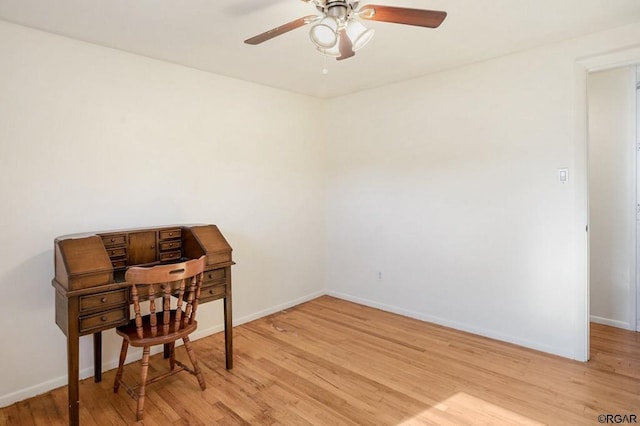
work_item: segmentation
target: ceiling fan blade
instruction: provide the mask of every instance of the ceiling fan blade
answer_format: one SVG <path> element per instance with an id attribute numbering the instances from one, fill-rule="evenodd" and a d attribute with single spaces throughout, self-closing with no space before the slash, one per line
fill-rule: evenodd
<path id="1" fill-rule="evenodd" d="M 355 52 L 353 51 L 353 47 L 352 42 L 349 38 L 347 34 L 346 29 L 342 28 L 339 32 L 339 46 L 340 56 L 335 59 L 339 60 L 343 60 L 355 56 Z"/>
<path id="2" fill-rule="evenodd" d="M 303 17 L 287 23 L 255 36 L 248 39 L 243 42 L 247 44 L 256 45 L 266 41 L 307 24 L 315 21 L 319 19 L 319 16 L 315 15 L 310 15 Z"/>
<path id="3" fill-rule="evenodd" d="M 376 5 L 364 5 L 358 13 L 359 17 L 363 19 L 377 21 L 394 23 L 432 28 L 437 28 L 447 16 L 447 13 L 443 11 L 438 11 L 397 7 Z"/>

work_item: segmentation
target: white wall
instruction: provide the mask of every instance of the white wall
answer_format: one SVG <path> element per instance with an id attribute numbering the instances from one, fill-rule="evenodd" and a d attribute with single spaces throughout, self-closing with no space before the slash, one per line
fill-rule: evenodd
<path id="1" fill-rule="evenodd" d="M 582 113 L 586 71 L 577 63 L 585 57 L 639 44 L 640 25 L 635 25 L 404 82 L 329 100 L 328 119 L 332 125 L 328 146 L 327 285 L 330 293 L 370 305 L 577 359 L 585 359 L 587 354 L 586 219 L 584 163 L 585 146 Z M 570 183 L 561 185 L 557 178 L 557 168 L 570 168 Z"/>
<path id="2" fill-rule="evenodd" d="M 72 232 L 184 222 L 216 222 L 234 247 L 234 316 L 240 320 L 255 317 L 327 290 L 332 294 L 577 359 L 584 359 L 587 339 L 584 326 L 588 313 L 586 285 L 586 198 L 583 115 L 586 73 L 576 63 L 584 57 L 638 45 L 640 24 L 328 101 L 316 100 L 0 23 L 0 193 L 3 199 L 0 262 L 0 288 L 16 301 L 0 309 L 0 324 L 25 323 L 5 329 L 0 388 L 0 405 L 66 382 L 65 339 L 53 322 L 52 241 L 55 236 Z M 105 363 L 115 361 L 117 338 L 106 336 Z M 90 341 L 82 339 L 82 369 L 90 375 Z M 557 168 L 570 167 L 570 184 L 557 183 Z M 220 306 L 205 305 L 202 312 L 220 322 Z M 22 302 L 29 297 L 28 319 Z"/>
<path id="3" fill-rule="evenodd" d="M 635 225 L 636 157 L 635 140 L 636 98 L 635 94 L 636 72 L 635 65 L 590 74 L 588 80 L 589 140 L 588 150 L 589 162 L 589 215 L 590 273 L 590 304 L 592 321 L 618 327 L 635 330 L 635 302 L 635 261 Z"/>
<path id="4" fill-rule="evenodd" d="M 319 295 L 324 285 L 324 173 L 321 120 L 324 108 L 321 101 L 84 43 L 0 22 L 0 191 L 2 202 L 0 213 L 0 288 L 7 299 L 0 310 L 3 344 L 0 367 L 0 406 L 66 384 L 66 345 L 64 336 L 54 323 L 53 246 L 54 236 L 77 232 L 195 222 L 216 223 L 234 248 L 234 314 L 236 324 Z M 202 333 L 222 330 L 220 301 L 201 307 Z M 115 364 L 120 343 L 112 331 L 105 333 L 104 361 L 107 368 Z M 90 337 L 81 338 L 81 375 L 92 375 Z"/>

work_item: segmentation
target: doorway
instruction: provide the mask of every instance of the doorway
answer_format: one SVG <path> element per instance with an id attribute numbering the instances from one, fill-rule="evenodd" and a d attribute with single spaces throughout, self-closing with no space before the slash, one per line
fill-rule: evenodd
<path id="1" fill-rule="evenodd" d="M 640 100 L 638 94 L 639 68 L 636 64 L 589 73 L 587 77 L 588 140 L 587 145 L 588 194 L 589 298 L 589 321 L 634 331 L 639 330 L 638 321 L 640 263 L 637 256 L 640 252 L 640 193 L 638 162 L 640 143 L 638 126 L 640 110 Z"/>

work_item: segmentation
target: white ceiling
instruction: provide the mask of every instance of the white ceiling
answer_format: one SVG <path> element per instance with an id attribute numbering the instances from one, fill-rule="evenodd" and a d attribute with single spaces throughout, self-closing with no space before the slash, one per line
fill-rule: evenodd
<path id="1" fill-rule="evenodd" d="M 315 52 L 308 36 L 308 27 L 300 28 L 256 46 L 245 45 L 243 40 L 292 20 L 317 12 L 312 4 L 293 0 L 0 0 L 0 19 L 94 43 L 240 79 L 319 97 L 331 97 L 411 78 L 564 39 L 640 21 L 640 0 L 375 0 L 376 4 L 448 11 L 448 17 L 437 30 L 387 23 L 369 22 L 376 32 L 374 39 L 353 58 L 340 62 L 328 58 L 329 75 L 322 75 L 323 56 Z"/>

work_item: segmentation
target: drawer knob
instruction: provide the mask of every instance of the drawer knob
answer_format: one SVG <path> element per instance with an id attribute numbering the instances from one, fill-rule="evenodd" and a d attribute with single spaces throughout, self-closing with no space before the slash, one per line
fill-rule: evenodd
<path id="1" fill-rule="evenodd" d="M 101 319 L 102 322 L 106 322 L 107 321 L 107 317 L 106 316 L 102 316 Z"/>
<path id="2" fill-rule="evenodd" d="M 115 239 L 113 238 L 110 239 L 111 242 L 115 242 Z"/>
<path id="3" fill-rule="evenodd" d="M 169 247 L 173 247 L 173 243 L 171 243 L 170 242 Z"/>
<path id="4" fill-rule="evenodd" d="M 214 290 L 210 289 L 209 292 L 210 294 L 214 294 Z"/>
<path id="5" fill-rule="evenodd" d="M 107 298 L 106 297 L 102 297 L 101 300 L 102 303 L 106 303 L 107 302 Z"/>
<path id="6" fill-rule="evenodd" d="M 171 232 L 170 231 L 169 236 L 173 236 L 173 232 Z"/>

